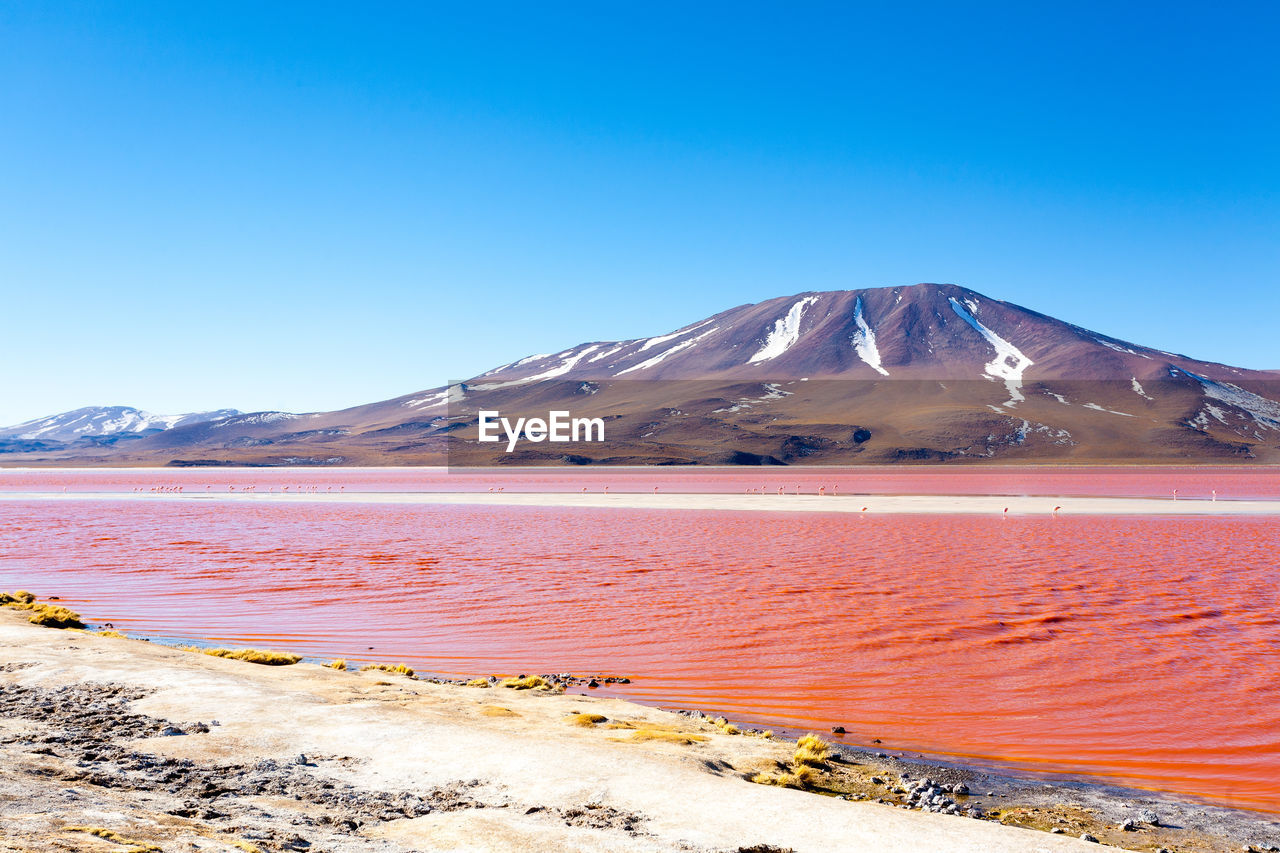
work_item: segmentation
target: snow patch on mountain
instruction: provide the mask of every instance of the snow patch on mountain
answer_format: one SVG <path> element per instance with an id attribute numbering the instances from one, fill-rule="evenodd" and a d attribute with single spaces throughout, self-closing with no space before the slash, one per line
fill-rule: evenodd
<path id="1" fill-rule="evenodd" d="M 601 351 L 587 360 L 587 363 L 594 363 L 610 356 L 618 352 L 624 348 L 627 344 L 620 344 L 609 349 Z"/>
<path id="2" fill-rule="evenodd" d="M 600 348 L 599 344 L 593 344 L 585 347 L 575 353 L 572 349 L 554 355 L 562 361 L 557 365 L 537 374 L 508 381 L 472 386 L 477 390 L 492 390 L 523 385 L 555 378 L 565 374 L 571 370 L 586 356 Z"/>
<path id="3" fill-rule="evenodd" d="M 1140 396 L 1148 400 L 1154 400 L 1145 391 L 1143 387 L 1135 377 L 1131 377 L 1131 385 L 1134 392 Z"/>
<path id="4" fill-rule="evenodd" d="M 1126 417 L 1135 417 L 1134 415 L 1113 410 L 1108 409 L 1096 403 L 1087 403 L 1082 405 L 1084 408 Z"/>
<path id="5" fill-rule="evenodd" d="M 670 356 L 696 345 L 700 341 L 717 331 L 717 326 L 701 334 L 675 345 L 640 363 L 618 372 L 615 376 L 620 376 L 634 371 L 646 369 L 655 366 Z"/>
<path id="6" fill-rule="evenodd" d="M 981 323 L 953 297 L 949 297 L 949 301 L 955 313 L 963 320 L 981 334 L 996 351 L 996 358 L 985 365 L 984 370 L 993 379 L 1003 379 L 1010 394 L 1010 399 L 1003 404 L 1011 407 L 1026 399 L 1021 392 L 1024 371 L 1035 363 L 1009 342 L 998 335 Z"/>
<path id="7" fill-rule="evenodd" d="M 251 425 L 264 425 L 286 420 L 298 419 L 300 415 L 283 412 L 274 411 L 255 413 L 228 418 L 217 423 L 212 424 L 210 428 L 221 428 Z"/>
<path id="8" fill-rule="evenodd" d="M 428 407 L 443 404 L 449 392 L 447 390 L 436 393 L 427 395 L 427 396 L 406 401 L 402 405 L 405 407 Z"/>
<path id="9" fill-rule="evenodd" d="M 799 340 L 802 315 L 805 308 L 817 301 L 818 296 L 806 296 L 794 303 L 785 315 L 776 320 L 773 328 L 766 337 L 762 346 L 754 355 L 749 358 L 747 364 L 770 360 L 783 354 Z"/>
<path id="10" fill-rule="evenodd" d="M 1129 354 L 1137 355 L 1144 358 L 1150 359 L 1150 357 L 1131 348 L 1102 338 L 1094 336 L 1093 340 L 1105 347 L 1114 351 Z"/>
<path id="11" fill-rule="evenodd" d="M 1180 372 L 1196 380 L 1202 387 L 1206 397 L 1220 401 L 1243 411 L 1262 427 L 1274 430 L 1280 430 L 1280 403 L 1230 383 L 1216 381 L 1189 371 L 1171 368 L 1170 373 L 1175 376 Z"/>
<path id="12" fill-rule="evenodd" d="M 713 322 L 709 319 L 693 325 L 683 328 L 667 335 L 660 336 L 647 339 L 642 345 L 637 352 L 642 353 L 654 347 L 683 336 Z"/>
<path id="13" fill-rule="evenodd" d="M 875 334 L 866 321 L 864 316 L 861 297 L 856 298 L 855 306 L 854 319 L 857 329 L 852 336 L 852 343 L 859 358 L 880 374 L 886 376 L 890 374 L 882 367 L 880 355 L 877 348 Z"/>

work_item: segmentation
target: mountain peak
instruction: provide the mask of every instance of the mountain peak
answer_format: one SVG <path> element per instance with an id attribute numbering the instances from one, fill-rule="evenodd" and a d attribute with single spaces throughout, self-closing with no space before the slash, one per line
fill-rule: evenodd
<path id="1" fill-rule="evenodd" d="M 238 410 L 229 409 L 173 415 L 157 415 L 130 406 L 90 406 L 32 420 L 0 429 L 0 439 L 14 439 L 65 442 L 85 438 L 147 434 L 239 414 Z"/>

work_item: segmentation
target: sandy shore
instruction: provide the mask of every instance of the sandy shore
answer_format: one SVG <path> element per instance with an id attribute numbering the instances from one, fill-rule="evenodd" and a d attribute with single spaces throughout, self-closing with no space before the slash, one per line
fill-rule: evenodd
<path id="1" fill-rule="evenodd" d="M 174 493 L 0 493 L 0 500 L 34 499 L 45 500 L 153 500 L 307 502 L 338 502 L 647 509 L 892 514 L 954 514 L 1030 516 L 1073 515 L 1152 515 L 1197 516 L 1280 515 L 1280 500 L 1207 500 L 1099 497 L 932 495 L 870 495 L 862 496 L 799 494 L 710 494 L 463 492 L 410 493 L 362 492 L 288 494 L 241 491 L 228 493 L 206 492 Z"/>
<path id="2" fill-rule="evenodd" d="M 345 672 L 307 663 L 276 668 L 218 658 L 137 640 L 31 626 L 24 611 L 0 608 L 0 851 L 385 851 L 446 850 L 523 851 L 798 851 L 1068 851 L 1106 847 L 1077 838 L 1082 832 L 1134 850 L 1240 851 L 1242 837 L 1263 838 L 1269 823 L 1256 819 L 1224 820 L 1218 811 L 1033 783 L 1020 783 L 870 754 L 841 752 L 816 775 L 818 793 L 752 783 L 750 776 L 783 770 L 795 744 L 726 730 L 705 719 L 595 697 L 442 684 L 380 672 Z M 939 784 L 968 784 L 973 794 L 954 794 L 962 815 L 933 814 L 905 808 L 908 790 L 929 775 Z M 1142 822 L 1157 807 L 1165 827 Z M 1139 823 L 1127 832 L 1118 825 L 1129 815 Z"/>

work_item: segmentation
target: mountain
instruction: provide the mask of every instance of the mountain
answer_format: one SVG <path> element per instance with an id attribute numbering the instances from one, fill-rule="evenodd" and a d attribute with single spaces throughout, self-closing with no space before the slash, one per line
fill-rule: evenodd
<path id="1" fill-rule="evenodd" d="M 533 355 L 458 383 L 346 410 L 314 414 L 258 413 L 182 425 L 120 446 L 78 453 L 80 465 L 108 459 L 115 464 L 762 464 L 849 464 L 915 461 L 1167 461 L 1278 462 L 1280 453 L 1280 372 L 1240 369 L 1142 346 L 1098 333 L 948 283 L 800 294 L 730 309 L 669 333 L 635 340 L 586 342 L 552 354 Z M 607 440 L 597 444 L 521 443 L 508 454 L 506 442 L 478 442 L 477 419 L 480 410 L 496 410 L 513 420 L 560 410 L 604 422 Z M 32 452 L 23 464 L 63 462 L 69 456 Z"/>
<path id="2" fill-rule="evenodd" d="M 238 410 L 228 409 L 177 415 L 157 415 L 131 407 L 119 406 L 83 407 L 82 408 L 29 421 L 9 427 L 0 428 L 0 440 L 58 443 L 75 442 L 84 439 L 119 438 L 127 436 L 141 436 L 178 427 L 219 419 L 238 414 Z"/>

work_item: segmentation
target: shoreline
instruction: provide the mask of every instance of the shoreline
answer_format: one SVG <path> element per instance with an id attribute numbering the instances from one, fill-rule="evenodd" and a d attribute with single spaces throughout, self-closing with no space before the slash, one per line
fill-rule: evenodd
<path id="1" fill-rule="evenodd" d="M 653 494 L 628 492 L 606 493 L 522 492 L 361 492 L 288 494 L 252 492 L 216 493 L 208 491 L 187 493 L 113 492 L 98 493 L 0 492 L 0 501 L 34 500 L 205 501 L 297 503 L 364 503 L 368 504 L 513 506 L 604 509 L 781 512 L 816 512 L 877 515 L 924 514 L 1014 516 L 1121 515 L 1156 516 L 1280 516 L 1280 500 L 1218 500 L 1154 498 L 1042 496 L 922 495 L 859 495 L 684 493 Z"/>
<path id="2" fill-rule="evenodd" d="M 95 826 L 144 845 L 198 839 L 201 849 L 328 850 L 490 849 L 495 850 L 830 850 L 834 849 L 1019 851 L 1099 849 L 1077 837 L 1086 834 L 1122 849 L 1188 851 L 1264 850 L 1280 842 L 1277 817 L 1080 782 L 1025 779 L 964 765 L 932 763 L 839 746 L 811 792 L 748 782 L 754 773 L 780 773 L 795 744 L 732 731 L 694 712 L 667 712 L 621 699 L 450 684 L 380 672 L 342 672 L 307 663 L 276 667 L 212 657 L 140 640 L 31 626 L 24 612 L 1 608 L 0 618 L 0 744 L 9 773 L 0 786 L 0 836 L 31 845 L 13 850 L 78 849 L 67 826 Z M 926 813 L 903 804 L 925 777 L 934 781 L 933 795 L 958 805 L 961 815 Z M 599 723 L 582 724 L 582 715 L 599 714 Z M 1154 813 L 1163 827 L 1144 821 Z"/>

